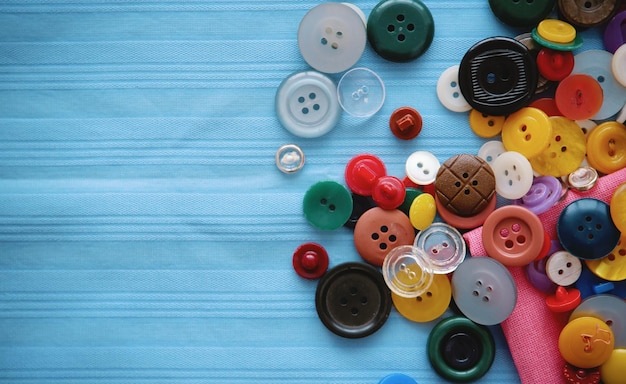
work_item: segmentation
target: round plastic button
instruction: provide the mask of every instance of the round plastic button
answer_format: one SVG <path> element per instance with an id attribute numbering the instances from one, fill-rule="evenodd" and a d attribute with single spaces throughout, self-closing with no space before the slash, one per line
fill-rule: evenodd
<path id="1" fill-rule="evenodd" d="M 558 5 L 561 15 L 568 21 L 576 26 L 585 28 L 599 25 L 607 21 L 615 13 L 621 2 L 617 0 L 558 0 Z"/>
<path id="2" fill-rule="evenodd" d="M 545 113 L 548 117 L 555 116 L 562 116 L 562 113 L 559 111 L 554 98 L 549 98 L 540 98 L 535 100 L 529 104 L 529 107 L 537 108 Z"/>
<path id="3" fill-rule="evenodd" d="M 600 368 L 600 375 L 604 384 L 624 384 L 624 367 L 626 367 L 626 348 L 622 348 L 620 349 L 614 349 L 611 353 L 609 358 Z"/>
<path id="4" fill-rule="evenodd" d="M 574 57 L 571 51 L 558 51 L 547 48 L 542 48 L 537 57 L 537 64 L 539 72 L 548 80 L 556 81 L 560 81 L 567 77 L 570 74 L 574 67 Z"/>
<path id="5" fill-rule="evenodd" d="M 533 180 L 533 171 L 530 162 L 520 153 L 513 151 L 508 151 L 503 153 L 495 159 L 491 165 L 495 176 L 496 184 L 496 192 L 501 196 L 508 199 L 517 199 L 523 197 L 531 188 Z"/>
<path id="6" fill-rule="evenodd" d="M 614 338 L 613 333 L 609 327 L 601 320 L 593 317 L 580 317 L 569 322 L 563 329 L 559 337 L 559 349 L 564 359 L 569 363 L 577 367 L 584 368 L 593 368 L 601 365 L 609 359 L 614 346 Z"/>
<path id="7" fill-rule="evenodd" d="M 610 327 L 613 332 L 615 343 L 615 348 L 626 348 L 626 302 L 617 296 L 604 294 L 592 296 L 584 300 L 570 315 L 569 321 L 582 317 L 594 317 L 601 320 Z"/>
<path id="8" fill-rule="evenodd" d="M 305 61 L 316 70 L 326 73 L 337 73 L 342 72 L 353 66 L 361 57 L 364 51 L 366 43 L 366 33 L 365 26 L 358 12 L 348 5 L 335 2 L 327 2 L 314 7 L 302 18 L 298 31 L 298 46 Z"/>
<path id="9" fill-rule="evenodd" d="M 621 46 L 626 43 L 626 30 L 624 30 L 624 25 L 626 25 L 626 10 L 623 10 L 615 15 L 609 22 L 606 26 L 604 30 L 604 44 L 605 48 L 608 52 L 613 53 Z"/>
<path id="10" fill-rule="evenodd" d="M 602 88 L 598 82 L 593 77 L 583 74 L 572 74 L 561 81 L 557 87 L 555 95 L 555 100 L 557 107 L 565 117 L 574 120 L 583 120 L 591 118 L 597 114 L 602 107 L 604 97 Z"/>
<path id="11" fill-rule="evenodd" d="M 329 262 L 327 251 L 319 244 L 310 242 L 301 245 L 295 250 L 292 259 L 292 263 L 295 270 L 298 275 L 304 278 L 311 279 L 316 279 L 322 276 L 326 272 Z"/>
<path id="12" fill-rule="evenodd" d="M 626 43 L 616 50 L 613 56 L 611 64 L 612 73 L 619 84 L 626 88 Z M 626 14 L 626 12 L 623 13 Z"/>
<path id="13" fill-rule="evenodd" d="M 537 1 L 502 0 L 489 0 L 490 7 L 495 16 L 504 23 L 513 27 L 530 27 L 535 25 L 549 15 L 553 9 L 556 2 L 555 0 Z"/>
<path id="14" fill-rule="evenodd" d="M 576 34 L 576 29 L 571 25 L 561 20 L 551 19 L 544 19 L 537 26 L 537 33 L 543 38 L 552 42 L 565 44 L 574 41 Z"/>
<path id="15" fill-rule="evenodd" d="M 305 194 L 303 201 L 303 209 L 305 217 L 310 224 L 320 229 L 329 230 L 336 229 L 344 225 L 349 218 L 353 209 L 351 194 L 345 187 L 338 183 L 333 181 L 320 181 L 309 188 Z"/>
<path id="16" fill-rule="evenodd" d="M 344 225 L 346 227 L 353 229 L 361 216 L 368 210 L 372 208 L 376 207 L 376 204 L 370 196 L 363 196 L 353 193 L 352 192 L 353 209 L 350 217 Z"/>
<path id="17" fill-rule="evenodd" d="M 576 170 L 585 159 L 586 147 L 586 140 L 579 126 L 573 121 L 564 117 L 558 116 L 554 116 L 549 118 L 552 128 L 552 132 L 548 147 L 540 154 L 530 159 L 530 163 L 534 170 L 540 174 L 558 177 L 565 176 Z"/>
<path id="18" fill-rule="evenodd" d="M 534 58 L 526 46 L 514 39 L 503 37 L 492 37 L 479 42 L 468 50 L 461 61 L 459 72 L 459 82 L 461 91 L 464 97 L 473 108 L 485 114 L 500 116 L 509 114 L 526 105 L 534 93 L 537 85 L 537 70 Z"/>
<path id="19" fill-rule="evenodd" d="M 377 331 L 387 321 L 392 305 L 390 293 L 380 273 L 374 267 L 361 263 L 351 262 L 338 265 L 327 272 L 320 280 L 316 289 L 315 302 L 317 313 L 323 324 L 331 331 L 340 336 L 348 338 L 358 338 L 367 336 Z"/>
<path id="20" fill-rule="evenodd" d="M 531 32 L 532 39 L 543 47 L 561 51 L 572 51 L 581 47 L 583 42 L 581 35 L 577 34 L 575 39 L 571 42 L 567 43 L 559 43 L 548 40 L 544 38 L 537 32 L 537 28 L 534 28 Z"/>
<path id="21" fill-rule="evenodd" d="M 584 369 L 576 367 L 566 363 L 563 369 L 563 375 L 566 384 L 600 384 L 600 372 L 598 368 L 594 368 Z"/>
<path id="22" fill-rule="evenodd" d="M 427 6 L 418 0 L 383 0 L 374 7 L 369 16 L 367 24 L 367 36 L 372 48 L 382 57 L 393 62 L 405 62 L 415 59 L 421 55 L 429 48 L 434 36 L 434 20 Z"/>
<path id="23" fill-rule="evenodd" d="M 464 382 L 477 380 L 485 374 L 491 366 L 495 357 L 495 343 L 489 330 L 474 323 L 470 320 L 461 316 L 455 316 L 443 320 L 434 327 L 428 337 L 427 346 L 429 360 L 435 371 L 445 379 L 456 382 Z"/>
<path id="24" fill-rule="evenodd" d="M 383 176 L 378 179 L 373 191 L 372 197 L 378 206 L 384 209 L 396 209 L 403 203 L 406 193 L 404 185 L 401 180 L 393 176 Z"/>
<path id="25" fill-rule="evenodd" d="M 626 181 L 619 186 L 614 190 L 610 203 L 610 211 L 611 217 L 614 223 L 620 232 L 626 235 Z"/>
<path id="26" fill-rule="evenodd" d="M 502 133 L 502 141 L 506 150 L 519 152 L 527 158 L 531 158 L 538 155 L 548 147 L 552 133 L 552 127 L 549 117 L 542 111 L 538 109 L 530 107 L 525 107 L 507 117 L 503 126 Z"/>
<path id="27" fill-rule="evenodd" d="M 586 260 L 585 262 L 588 268 L 597 276 L 608 281 L 619 281 L 626 280 L 626 235 L 622 235 L 616 247 L 606 256 L 600 259 L 592 260 Z"/>
<path id="28" fill-rule="evenodd" d="M 513 201 L 513 204 L 521 206 L 538 215 L 546 211 L 559 201 L 561 196 L 562 186 L 558 179 L 552 176 L 543 176 L 535 178 L 529 192 L 521 198 Z"/>
<path id="29" fill-rule="evenodd" d="M 436 319 L 445 313 L 449 306 L 451 298 L 451 286 L 448 277 L 444 275 L 434 275 L 432 283 L 426 292 L 416 297 L 408 298 L 400 296 L 392 291 L 392 299 L 395 307 L 401 315 L 410 320 L 416 322 L 428 322 Z"/>
<path id="30" fill-rule="evenodd" d="M 545 301 L 548 308 L 553 312 L 558 313 L 567 312 L 571 311 L 579 305 L 581 301 L 581 295 L 580 291 L 574 288 L 567 289 L 562 286 L 558 286 L 554 295 L 547 296 Z"/>
<path id="31" fill-rule="evenodd" d="M 384 377 L 378 384 L 419 384 L 414 379 L 408 376 L 403 374 L 395 373 Z"/>
<path id="32" fill-rule="evenodd" d="M 405 213 L 405 215 L 410 216 L 410 209 L 415 199 L 423 193 L 420 189 L 413 187 L 406 187 L 405 191 L 405 198 L 402 204 L 398 209 Z M 403 179 L 403 184 L 406 186 L 406 184 Z"/>
<path id="33" fill-rule="evenodd" d="M 400 107 L 393 112 L 389 121 L 389 125 L 392 133 L 398 138 L 404 140 L 410 140 L 418 136 L 421 131 L 423 123 L 421 115 L 415 109 L 408 107 Z"/>
<path id="34" fill-rule="evenodd" d="M 319 137 L 327 133 L 335 127 L 341 115 L 341 109 L 338 102 L 336 87 L 331 79 L 320 73 L 312 71 L 306 71 L 293 74 L 284 80 L 279 87 L 275 99 L 276 112 L 279 120 L 283 127 L 296 136 L 307 138 Z"/>
<path id="35" fill-rule="evenodd" d="M 433 271 L 431 261 L 423 251 L 411 245 L 403 245 L 392 249 L 385 258 L 382 267 L 382 271 L 385 282 L 392 292 L 402 297 L 411 298 L 415 298 L 427 292 L 433 281 Z"/>
<path id="36" fill-rule="evenodd" d="M 485 114 L 473 109 L 470 113 L 469 117 L 469 121 L 470 127 L 475 134 L 480 137 L 485 138 L 489 138 L 497 136 L 502 130 L 504 124 L 505 118 L 504 116 L 492 116 Z"/>
<path id="37" fill-rule="evenodd" d="M 337 86 L 338 98 L 340 104 L 344 111 L 353 116 L 360 117 L 368 117 L 373 115 L 381 109 L 385 99 L 385 88 L 384 84 L 378 75 L 370 69 L 364 68 L 354 68 L 345 73 L 341 78 Z"/>
<path id="38" fill-rule="evenodd" d="M 423 230 L 430 226 L 433 222 L 437 213 L 435 199 L 433 196 L 427 193 L 424 193 L 414 198 L 409 209 L 409 218 L 414 228 L 418 230 Z"/>
<path id="39" fill-rule="evenodd" d="M 436 90 L 438 98 L 442 105 L 449 110 L 455 112 L 465 112 L 471 110 L 471 107 L 460 92 L 458 81 L 459 83 L 459 65 L 455 65 L 445 70 L 438 79 Z"/>
<path id="40" fill-rule="evenodd" d="M 613 223 L 610 217 L 609 205 L 599 200 L 588 198 L 583 198 L 574 201 L 565 207 L 560 213 L 557 226 L 557 235 L 564 249 L 575 256 L 584 259 L 596 259 L 601 258 L 609 254 L 616 246 L 620 237 L 620 233 Z"/>
<path id="41" fill-rule="evenodd" d="M 294 173 L 300 170 L 304 165 L 305 161 L 305 157 L 304 153 L 300 147 L 294 144 L 287 144 L 280 147 L 277 151 L 275 155 L 275 161 L 277 168 L 281 171 L 285 173 Z"/>
<path id="42" fill-rule="evenodd" d="M 486 219 L 495 209 L 497 201 L 495 194 L 489 202 L 487 207 L 479 213 L 470 217 L 465 217 L 457 215 L 447 210 L 440 201 L 436 195 L 435 198 L 435 202 L 438 214 L 444 222 L 456 228 L 463 229 L 472 229 L 482 225 Z"/>
<path id="43" fill-rule="evenodd" d="M 609 121 L 599 125 L 590 132 L 587 138 L 587 159 L 590 165 L 606 175 L 626 167 L 626 125 L 613 121 Z"/>
<path id="44" fill-rule="evenodd" d="M 439 160 L 432 153 L 425 151 L 418 151 L 411 154 L 407 159 L 405 165 L 405 171 L 410 180 L 419 185 L 427 185 L 434 182 L 440 166 Z"/>
<path id="45" fill-rule="evenodd" d="M 602 88 L 604 97 L 600 111 L 591 118 L 595 120 L 602 120 L 609 119 L 620 111 L 626 103 L 626 88 L 617 82 L 611 71 L 613 55 L 607 51 L 601 50 L 586 50 L 575 55 L 575 64 L 571 74 L 586 74 L 596 79 Z"/>
<path id="46" fill-rule="evenodd" d="M 344 175 L 346 183 L 353 192 L 363 196 L 371 196 L 378 179 L 386 175 L 386 169 L 382 160 L 375 156 L 370 154 L 360 154 L 351 159 L 346 166 Z"/>
<path id="47" fill-rule="evenodd" d="M 517 291 L 514 280 L 507 268 L 494 259 L 486 257 L 467 258 L 458 267 L 452 277 L 452 295 L 460 311 L 471 320 L 481 325 L 493 325 L 501 323 L 513 312 L 517 299 Z"/>
<path id="48" fill-rule="evenodd" d="M 482 238 L 486 252 L 491 257 L 508 266 L 524 266 L 535 260 L 540 253 L 543 245 L 544 233 L 543 225 L 537 216 L 528 210 L 519 206 L 509 205 L 497 209 L 488 217 L 483 226 Z"/>
<path id="49" fill-rule="evenodd" d="M 440 167 L 435 180 L 435 187 L 437 196 L 439 200 L 447 210 L 457 215 L 465 217 L 470 217 L 479 213 L 487 207 L 491 199 L 495 194 L 495 178 L 492 169 L 486 161 L 477 156 L 466 154 L 460 154 L 447 159 Z"/>
<path id="50" fill-rule="evenodd" d="M 410 245 L 414 243 L 415 233 L 408 217 L 402 212 L 398 210 L 386 210 L 376 207 L 365 212 L 356 224 L 354 232 L 354 241 L 356 249 L 362 258 L 373 265 L 382 266 L 384 260 L 391 249 L 401 245 Z"/>
<path id="51" fill-rule="evenodd" d="M 578 120 L 574 122 L 576 122 L 583 132 L 586 138 L 588 135 L 597 125 L 594 121 L 590 120 Z"/>
<path id="52" fill-rule="evenodd" d="M 582 271 L 582 265 L 580 260 L 569 253 L 565 251 L 558 251 L 547 258 L 546 270 L 547 276 L 556 284 L 563 286 L 568 286 L 574 284 L 578 279 Z"/>
<path id="53" fill-rule="evenodd" d="M 466 245 L 462 236 L 454 227 L 444 223 L 433 223 L 432 225 L 418 233 L 414 242 L 415 247 L 422 249 L 432 262 L 434 274 L 447 274 L 454 271 L 464 260 L 466 252 Z"/>
<path id="54" fill-rule="evenodd" d="M 534 261 L 526 266 L 526 275 L 530 283 L 536 288 L 541 291 L 545 293 L 551 293 L 555 292 L 557 286 L 550 280 L 546 274 L 545 265 L 547 261 L 547 257 L 543 259 Z"/>
<path id="55" fill-rule="evenodd" d="M 501 141 L 493 140 L 485 143 L 481 146 L 478 152 L 478 156 L 487 162 L 493 169 L 493 162 L 503 153 L 507 151 Z"/>
<path id="56" fill-rule="evenodd" d="M 587 191 L 593 188 L 597 182 L 598 178 L 598 174 L 596 170 L 590 167 L 586 166 L 587 167 L 581 167 L 577 169 L 568 175 L 567 182 L 568 186 L 571 188 L 581 192 Z"/>

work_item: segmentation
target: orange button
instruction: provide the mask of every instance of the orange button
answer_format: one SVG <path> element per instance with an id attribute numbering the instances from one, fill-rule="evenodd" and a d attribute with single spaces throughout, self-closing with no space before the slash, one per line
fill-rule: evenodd
<path id="1" fill-rule="evenodd" d="M 505 120 L 505 116 L 491 116 L 478 111 L 474 109 L 469 113 L 469 123 L 470 127 L 475 134 L 480 137 L 485 138 L 489 138 L 494 137 L 501 133 L 503 125 Z"/>
<path id="2" fill-rule="evenodd" d="M 611 173 L 626 167 L 626 125 L 614 121 L 610 121 L 601 124 L 594 128 L 589 134 L 587 138 L 587 158 L 590 165 L 599 171 L 605 174 Z"/>
<path id="3" fill-rule="evenodd" d="M 520 153 L 527 158 L 531 158 L 540 154 L 548 147 L 552 133 L 552 128 L 551 123 L 546 113 L 538 109 L 530 107 L 525 107 L 507 117 L 502 128 L 502 142 L 507 151 L 515 151 Z"/>
<path id="4" fill-rule="evenodd" d="M 451 298 L 451 285 L 447 275 L 435 274 L 432 282 L 427 291 L 419 296 L 411 298 L 404 297 L 392 292 L 392 299 L 395 307 L 402 316 L 412 321 L 419 322 L 426 322 L 431 321 L 441 316 L 449 306 Z"/>
<path id="5" fill-rule="evenodd" d="M 593 317 L 580 317 L 568 323 L 561 332 L 559 339 L 559 349 L 563 357 L 568 363 L 581 368 L 590 368 L 599 366 L 605 363 L 610 357 L 614 347 L 614 336 L 612 331 L 608 325 L 600 319 Z"/>

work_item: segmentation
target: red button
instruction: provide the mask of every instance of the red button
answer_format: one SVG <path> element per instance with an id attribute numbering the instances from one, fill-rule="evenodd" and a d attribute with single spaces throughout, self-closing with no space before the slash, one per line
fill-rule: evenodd
<path id="1" fill-rule="evenodd" d="M 566 363 L 563 369 L 563 373 L 566 384 L 599 384 L 601 376 L 599 368 L 588 368 L 586 369 L 575 367 L 573 365 Z"/>
<path id="2" fill-rule="evenodd" d="M 300 245 L 294 252 L 292 260 L 294 269 L 299 276 L 309 279 L 316 279 L 322 276 L 327 270 L 329 263 L 328 255 L 325 249 L 319 244 L 310 242 Z"/>
<path id="3" fill-rule="evenodd" d="M 408 107 L 400 107 L 393 112 L 389 121 L 389 125 L 392 133 L 398 138 L 404 140 L 409 140 L 418 136 L 421 131 L 423 123 L 421 115 L 415 109 Z"/>
<path id="4" fill-rule="evenodd" d="M 483 227 L 482 238 L 487 254 L 507 266 L 523 266 L 528 264 L 538 257 L 543 247 L 544 241 L 544 229 L 538 217 L 526 208 L 515 206 L 503 206 L 492 213 L 486 220 Z"/>
<path id="5" fill-rule="evenodd" d="M 555 99 L 551 98 L 541 98 L 532 102 L 529 106 L 530 107 L 536 108 L 542 111 L 550 117 L 555 116 L 564 116 L 557 107 Z"/>
<path id="6" fill-rule="evenodd" d="M 539 254 L 535 260 L 536 261 L 538 261 L 546 257 L 549 253 L 551 249 L 551 239 L 549 235 L 545 230 L 544 232 L 544 237 L 542 249 L 541 249 Z"/>
<path id="7" fill-rule="evenodd" d="M 558 51 L 547 48 L 544 48 L 539 51 L 537 58 L 537 64 L 540 74 L 544 76 L 546 79 L 554 81 L 560 81 L 570 75 L 574 67 L 574 54 L 570 51 Z"/>
<path id="8" fill-rule="evenodd" d="M 562 312 L 567 312 L 575 309 L 581 302 L 581 295 L 580 291 L 574 288 L 568 289 L 560 285 L 557 289 L 555 294 L 550 296 L 546 297 L 546 304 L 551 311 L 559 313 Z"/>
<path id="9" fill-rule="evenodd" d="M 601 87 L 597 80 L 588 75 L 582 74 L 575 74 L 567 77 L 560 82 L 556 90 L 555 97 L 556 103 L 559 110 L 564 116 L 572 120 L 584 120 L 589 119 L 597 114 L 601 109 L 603 102 L 603 92 Z"/>
<path id="10" fill-rule="evenodd" d="M 384 176 L 379 178 L 371 196 L 378 206 L 384 209 L 394 209 L 399 207 L 404 201 L 406 195 L 406 191 L 404 185 L 401 180 L 393 176 Z"/>
<path id="11" fill-rule="evenodd" d="M 368 154 L 363 154 L 353 157 L 346 166 L 345 173 L 345 180 L 350 190 L 359 195 L 366 196 L 371 196 L 374 188 L 379 178 L 386 175 L 386 169 L 384 163 L 378 157 Z"/>

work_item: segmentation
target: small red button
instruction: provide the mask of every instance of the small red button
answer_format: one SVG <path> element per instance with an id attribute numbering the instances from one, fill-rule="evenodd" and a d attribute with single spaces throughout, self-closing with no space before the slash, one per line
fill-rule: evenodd
<path id="1" fill-rule="evenodd" d="M 560 82 L 556 90 L 555 97 L 556 104 L 560 112 L 566 117 L 572 120 L 584 120 L 589 119 L 596 115 L 601 109 L 603 102 L 603 91 L 598 81 L 589 75 L 581 74 L 575 74 L 567 77 Z"/>
<path id="2" fill-rule="evenodd" d="M 404 140 L 410 140 L 418 136 L 421 131 L 423 123 L 421 115 L 415 109 L 408 107 L 400 107 L 393 112 L 389 121 L 389 125 L 392 133 L 398 138 Z"/>
<path id="3" fill-rule="evenodd" d="M 328 255 L 325 249 L 319 244 L 312 242 L 301 244 L 294 252 L 292 260 L 294 269 L 299 276 L 309 279 L 316 279 L 322 276 L 327 270 L 329 263 Z"/>
<path id="4" fill-rule="evenodd" d="M 353 157 L 346 166 L 345 173 L 345 177 L 346 183 L 352 192 L 364 196 L 371 196 L 374 188 L 379 178 L 386 175 L 386 169 L 382 160 L 375 156 L 368 154 L 363 154 Z"/>
<path id="5" fill-rule="evenodd" d="M 406 190 L 401 180 L 393 176 L 384 176 L 379 178 L 373 190 L 372 198 L 378 206 L 384 209 L 394 209 L 399 207 L 404 201 L 406 194 Z"/>
<path id="6" fill-rule="evenodd" d="M 546 297 L 546 304 L 552 312 L 567 312 L 575 309 L 581 302 L 581 295 L 580 291 L 574 288 L 568 289 L 560 285 L 557 289 L 555 294 L 550 296 Z"/>
<path id="7" fill-rule="evenodd" d="M 573 365 L 566 363 L 563 370 L 564 379 L 567 384 L 599 384 L 601 376 L 599 368 L 590 368 L 586 369 L 575 367 Z"/>
<path id="8" fill-rule="evenodd" d="M 544 48 L 539 51 L 537 58 L 537 64 L 540 74 L 544 76 L 546 79 L 554 81 L 560 81 L 567 77 L 572 71 L 574 67 L 574 54 L 570 51 L 558 51 L 547 48 Z"/>

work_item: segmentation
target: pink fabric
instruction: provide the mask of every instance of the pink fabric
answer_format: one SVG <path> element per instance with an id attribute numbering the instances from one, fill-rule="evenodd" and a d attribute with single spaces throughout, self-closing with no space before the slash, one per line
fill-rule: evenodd
<path id="1" fill-rule="evenodd" d="M 568 318 L 569 313 L 561 314 L 551 313 L 545 304 L 545 294 L 536 289 L 528 282 L 523 267 L 510 267 L 509 269 L 515 280 L 518 292 L 518 298 L 516 306 L 510 317 L 501 324 L 522 383 L 526 384 L 545 383 L 563 383 L 562 371 L 564 362 L 558 349 L 558 337 Z M 626 181 L 626 168 L 612 174 L 600 178 L 595 188 L 590 191 L 582 193 L 574 191 L 570 191 L 565 199 L 547 211 L 539 215 L 545 229 L 552 239 L 556 239 L 556 223 L 561 210 L 574 200 L 585 197 L 591 197 L 610 203 L 611 196 L 616 187 Z M 482 226 L 463 235 L 473 256 L 487 255 L 482 242 Z"/>

